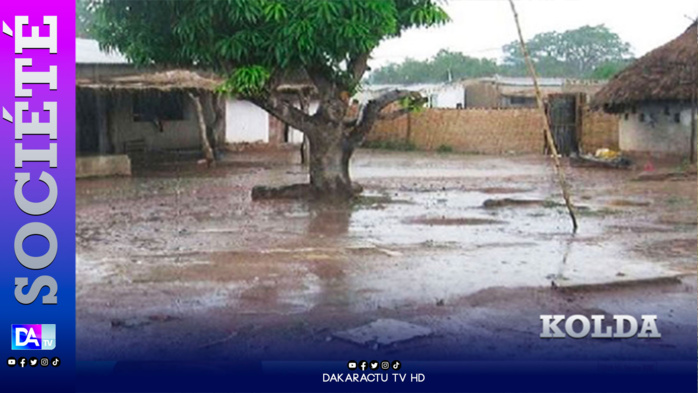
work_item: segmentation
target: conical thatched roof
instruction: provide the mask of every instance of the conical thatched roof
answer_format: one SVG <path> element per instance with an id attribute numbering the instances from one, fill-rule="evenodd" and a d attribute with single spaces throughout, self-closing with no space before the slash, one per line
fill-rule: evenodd
<path id="1" fill-rule="evenodd" d="M 696 21 L 683 34 L 664 45 L 649 52 L 612 78 L 607 85 L 596 94 L 592 102 L 592 106 L 601 107 L 610 112 L 621 112 L 628 106 L 643 102 L 690 102 L 698 87 L 698 33 Z"/>

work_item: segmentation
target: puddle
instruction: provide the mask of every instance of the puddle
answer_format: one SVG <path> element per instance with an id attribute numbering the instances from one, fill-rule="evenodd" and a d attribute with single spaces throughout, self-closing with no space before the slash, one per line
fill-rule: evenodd
<path id="1" fill-rule="evenodd" d="M 682 236 L 696 231 L 695 184 L 629 181 L 634 174 L 575 168 L 570 174 L 574 195 L 582 195 L 592 209 L 580 210 L 578 236 L 570 243 L 571 225 L 550 165 L 542 157 L 432 156 L 359 152 L 352 168 L 353 177 L 366 188 L 365 195 L 350 209 L 315 209 L 302 201 L 251 202 L 250 191 L 254 185 L 280 185 L 307 181 L 307 175 L 297 167 L 278 166 L 246 168 L 222 165 L 211 171 L 183 164 L 175 170 L 140 168 L 131 179 L 79 180 L 77 196 L 78 270 L 78 312 L 110 316 L 135 309 L 147 315 L 223 310 L 236 314 L 291 314 L 323 310 L 328 316 L 382 309 L 402 310 L 443 303 L 492 288 L 549 287 L 553 276 L 560 286 L 600 284 L 671 276 L 689 270 L 689 260 L 695 261 L 696 239 L 671 239 L 673 226 L 682 226 Z M 663 203 L 673 194 L 684 195 L 685 203 Z M 638 215 L 623 207 L 643 207 L 643 215 Z M 602 208 L 610 200 L 618 209 Z"/>
<path id="2" fill-rule="evenodd" d="M 433 226 L 455 226 L 478 225 L 502 225 L 507 223 L 500 220 L 484 218 L 449 218 L 445 217 L 435 218 L 425 218 L 419 218 L 407 220 L 408 223 L 415 224 Z"/>

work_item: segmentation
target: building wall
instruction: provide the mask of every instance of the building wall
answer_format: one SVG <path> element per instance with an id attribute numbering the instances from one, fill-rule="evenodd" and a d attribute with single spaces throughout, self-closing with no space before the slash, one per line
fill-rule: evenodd
<path id="1" fill-rule="evenodd" d="M 136 67 L 132 64 L 105 64 L 83 63 L 78 63 L 76 66 L 76 79 L 88 79 L 94 81 L 98 81 L 115 77 L 126 76 L 140 74 L 147 74 L 162 71 L 162 69 L 151 67 Z"/>
<path id="2" fill-rule="evenodd" d="M 199 125 L 193 103 L 185 98 L 183 102 L 183 120 L 169 121 L 162 121 L 162 132 L 153 122 L 145 121 L 134 121 L 133 110 L 133 94 L 119 94 L 109 96 L 108 126 L 110 141 L 113 147 L 114 153 L 120 154 L 125 152 L 126 146 L 137 146 L 142 144 L 146 151 L 169 150 L 178 150 L 201 149 L 201 142 L 199 132 Z"/>
<path id="3" fill-rule="evenodd" d="M 588 102 L 599 90 L 605 86 L 606 81 L 580 81 L 568 80 L 562 87 L 561 92 L 566 94 L 573 93 L 580 93 L 584 94 L 584 99 Z"/>
<path id="4" fill-rule="evenodd" d="M 497 108 L 499 105 L 499 99 L 500 95 L 495 85 L 490 83 L 476 83 L 466 87 L 466 108 Z"/>
<path id="5" fill-rule="evenodd" d="M 451 85 L 446 85 L 438 90 L 434 91 L 429 98 L 431 107 L 436 108 L 457 108 L 459 103 L 463 107 L 465 95 L 465 88 L 461 85 L 453 84 Z"/>
<path id="6" fill-rule="evenodd" d="M 582 126 L 579 141 L 580 148 L 583 153 L 589 153 L 593 154 L 597 149 L 606 148 L 613 150 L 619 150 L 619 116 L 599 111 L 594 111 L 584 108 L 582 111 Z"/>
<path id="7" fill-rule="evenodd" d="M 689 105 L 670 104 L 666 105 L 656 104 L 647 104 L 636 107 L 636 113 L 628 112 L 620 115 L 619 136 L 619 143 L 621 151 L 636 152 L 652 152 L 666 154 L 675 154 L 680 155 L 689 153 L 691 129 L 691 113 Z M 678 119 L 674 118 L 678 113 Z"/>
<path id="8" fill-rule="evenodd" d="M 264 110 L 253 104 L 247 101 L 230 99 L 226 103 L 226 142 L 233 143 L 249 142 L 248 143 L 258 142 L 269 143 L 269 130 L 270 122 L 268 113 Z"/>
<path id="9" fill-rule="evenodd" d="M 284 122 L 272 115 L 269 115 L 269 143 L 274 146 L 280 146 L 285 143 L 286 124 Z"/>
<path id="10" fill-rule="evenodd" d="M 540 116 L 536 110 L 528 109 L 509 109 L 505 110 L 489 109 L 471 109 L 461 110 L 439 109 L 428 109 L 421 112 L 411 114 L 392 121 L 379 121 L 368 138 L 369 141 L 408 141 L 423 150 L 435 150 L 442 146 L 447 146 L 458 152 L 497 154 L 510 152 L 521 153 L 541 153 L 543 149 L 543 126 Z"/>

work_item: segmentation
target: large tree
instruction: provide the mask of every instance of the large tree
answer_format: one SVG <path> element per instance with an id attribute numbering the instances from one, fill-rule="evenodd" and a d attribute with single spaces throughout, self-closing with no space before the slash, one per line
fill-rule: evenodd
<path id="1" fill-rule="evenodd" d="M 629 43 L 625 42 L 616 34 L 603 25 L 596 26 L 583 26 L 579 28 L 562 32 L 548 32 L 537 34 L 527 42 L 527 47 L 531 57 L 541 75 L 555 77 L 575 77 L 584 78 L 599 75 L 607 76 L 610 69 L 618 70 L 627 63 L 632 54 Z M 505 54 L 503 69 L 508 74 L 527 75 L 525 64 L 518 41 L 514 41 L 502 47 Z M 604 68 L 605 72 L 594 72 L 600 68 Z"/>
<path id="2" fill-rule="evenodd" d="M 409 92 L 393 91 L 368 103 L 358 115 L 349 117 L 349 99 L 358 88 L 372 51 L 383 40 L 398 36 L 407 28 L 433 26 L 447 21 L 448 17 L 436 0 L 221 0 L 212 1 L 174 0 L 153 1 L 131 0 L 95 0 L 96 12 L 92 32 L 104 48 L 116 49 L 138 64 L 159 64 L 178 67 L 192 67 L 213 70 L 227 79 L 221 90 L 252 102 L 306 135 L 310 143 L 309 192 L 312 196 L 350 198 L 354 192 L 349 173 L 349 161 L 354 151 L 389 104 L 398 100 L 414 98 Z M 318 111 L 312 116 L 298 108 L 297 101 L 307 102 L 309 97 L 295 97 L 279 87 L 298 82 L 299 75 L 315 88 L 297 90 L 299 95 L 314 95 L 319 101 Z"/>
<path id="3" fill-rule="evenodd" d="M 372 84 L 404 84 L 448 82 L 465 78 L 474 78 L 495 75 L 498 71 L 497 65 L 494 60 L 467 56 L 460 52 L 454 52 L 442 49 L 433 58 L 423 61 L 408 59 L 398 64 L 393 63 L 380 68 L 371 73 L 369 79 Z"/>

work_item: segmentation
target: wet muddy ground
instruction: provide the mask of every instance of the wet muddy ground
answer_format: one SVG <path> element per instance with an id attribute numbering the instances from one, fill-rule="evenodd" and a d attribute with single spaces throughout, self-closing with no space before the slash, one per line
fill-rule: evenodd
<path id="1" fill-rule="evenodd" d="M 363 196 L 349 207 L 324 206 L 297 201 L 251 202 L 250 191 L 254 185 L 279 185 L 303 182 L 308 179 L 302 166 L 275 163 L 259 153 L 231 153 L 216 167 L 208 170 L 189 159 L 135 167 L 133 177 L 77 180 L 77 310 L 78 360 L 208 358 L 220 359 L 297 357 L 309 355 L 343 358 L 367 349 L 333 338 L 332 333 L 387 317 L 432 328 L 433 336 L 374 350 L 397 356 L 419 355 L 426 358 L 469 353 L 485 357 L 533 355 L 564 356 L 565 350 L 576 351 L 567 340 L 553 342 L 540 339 L 540 314 L 658 314 L 663 340 L 636 340 L 630 345 L 641 351 L 666 350 L 668 357 L 687 349 L 678 343 L 689 332 L 695 340 L 697 227 L 696 178 L 636 182 L 637 171 L 567 167 L 581 227 L 574 236 L 550 163 L 543 156 L 507 157 L 382 152 L 367 150 L 358 152 L 352 164 L 352 177 L 366 188 Z M 627 346 L 611 339 L 595 346 L 611 356 Z"/>

